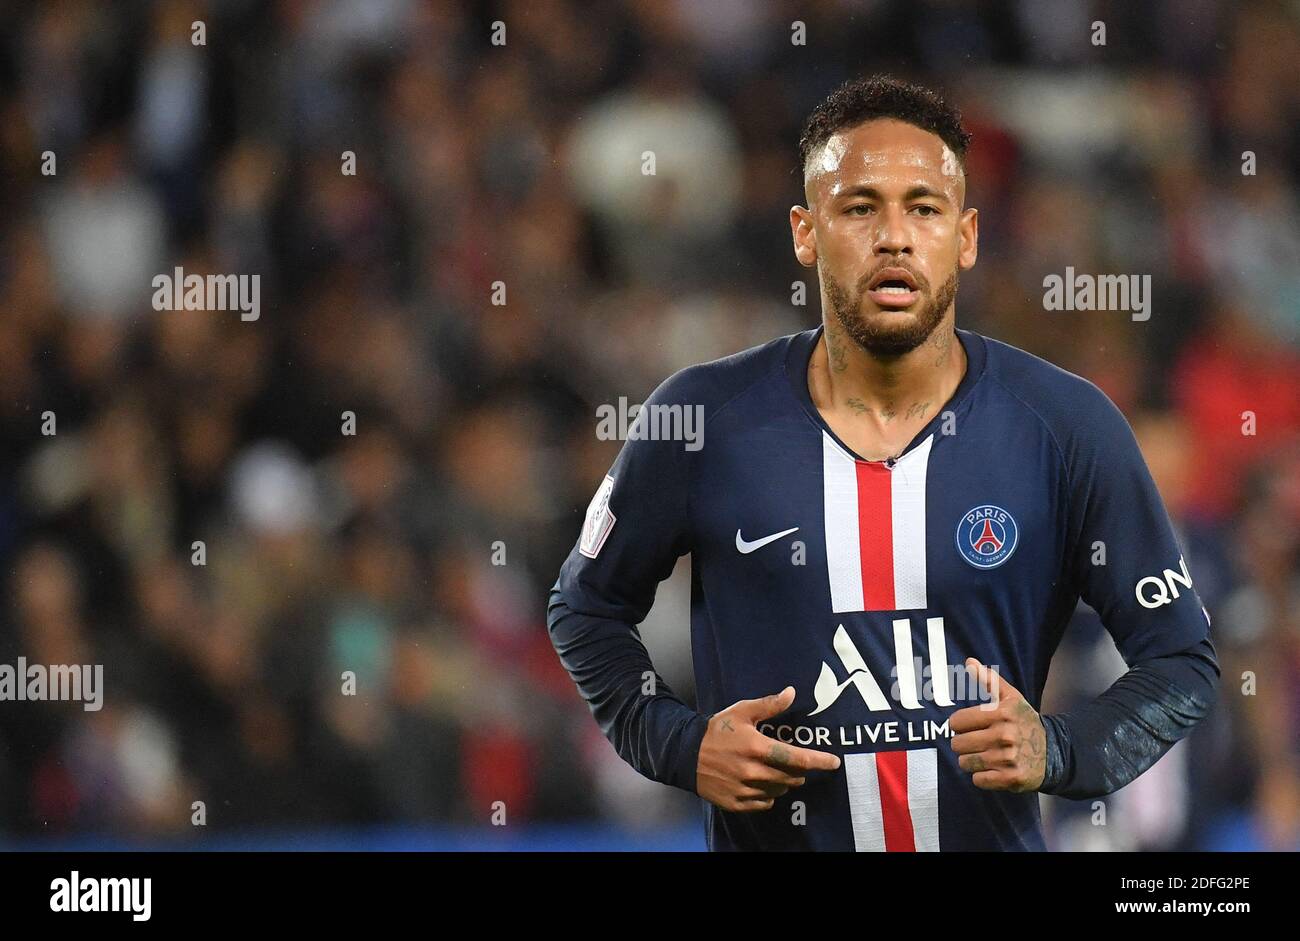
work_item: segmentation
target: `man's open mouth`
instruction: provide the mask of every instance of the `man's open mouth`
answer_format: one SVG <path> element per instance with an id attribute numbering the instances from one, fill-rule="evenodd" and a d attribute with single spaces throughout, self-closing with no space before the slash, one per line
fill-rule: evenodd
<path id="1" fill-rule="evenodd" d="M 913 275 L 904 268 L 885 268 L 878 272 L 872 279 L 868 287 L 868 293 L 874 303 L 881 307 L 901 308 L 909 306 L 919 298 L 917 283 Z"/>

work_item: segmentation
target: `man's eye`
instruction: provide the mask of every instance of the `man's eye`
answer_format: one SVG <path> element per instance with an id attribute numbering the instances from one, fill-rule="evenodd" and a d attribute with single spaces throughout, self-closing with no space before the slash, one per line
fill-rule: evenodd
<path id="1" fill-rule="evenodd" d="M 864 204 L 861 204 L 850 207 L 847 213 L 855 215 L 864 215 L 868 213 L 872 210 L 872 207 Z"/>
<path id="2" fill-rule="evenodd" d="M 924 217 L 930 217 L 938 214 L 938 208 L 928 205 L 920 205 L 913 208 Z"/>

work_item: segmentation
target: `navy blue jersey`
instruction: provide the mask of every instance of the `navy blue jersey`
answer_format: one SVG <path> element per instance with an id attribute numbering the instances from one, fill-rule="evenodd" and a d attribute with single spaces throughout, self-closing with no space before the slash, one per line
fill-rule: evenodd
<path id="1" fill-rule="evenodd" d="M 642 621 L 679 555 L 692 555 L 691 637 L 699 713 L 667 693 L 611 707 L 601 721 L 628 761 L 657 779 L 691 789 L 704 717 L 741 701 L 796 688 L 793 707 L 758 728 L 773 738 L 843 756 L 835 772 L 813 772 L 765 813 L 728 813 L 706 804 L 711 849 L 924 850 L 1043 849 L 1037 794 L 982 790 L 958 766 L 946 722 L 953 711 L 985 701 L 961 668 L 967 656 L 995 668 L 1039 710 L 1051 656 L 1080 597 L 1096 610 L 1130 666 L 1184 651 L 1206 641 L 1208 623 L 1162 502 L 1125 418 L 1096 386 L 1023 351 L 966 330 L 957 330 L 969 367 L 953 397 L 895 460 L 865 461 L 835 436 L 810 399 L 806 370 L 821 327 L 676 373 L 654 391 L 590 507 L 578 542 L 563 567 L 551 599 L 569 612 L 626 630 Z M 689 409 L 704 422 L 695 442 L 674 434 Z M 639 666 L 630 658 L 582 668 L 613 673 Z"/>

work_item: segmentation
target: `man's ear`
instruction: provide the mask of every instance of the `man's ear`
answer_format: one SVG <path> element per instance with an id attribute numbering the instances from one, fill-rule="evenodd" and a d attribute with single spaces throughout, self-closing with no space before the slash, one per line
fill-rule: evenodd
<path id="1" fill-rule="evenodd" d="M 814 267 L 817 261 L 816 238 L 811 212 L 806 208 L 796 205 L 790 209 L 790 222 L 795 256 L 799 263 L 805 267 Z"/>
<path id="2" fill-rule="evenodd" d="M 959 224 L 959 254 L 958 259 L 959 267 L 963 270 L 970 270 L 975 264 L 978 252 L 978 211 L 973 208 L 969 208 L 964 211 Z"/>

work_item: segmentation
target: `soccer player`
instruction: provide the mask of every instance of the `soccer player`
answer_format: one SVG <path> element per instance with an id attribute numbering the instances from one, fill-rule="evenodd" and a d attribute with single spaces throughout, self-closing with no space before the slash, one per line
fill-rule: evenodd
<path id="1" fill-rule="evenodd" d="M 965 204 L 967 134 L 956 111 L 930 90 L 883 77 L 848 82 L 812 111 L 800 142 L 807 205 L 790 209 L 793 246 L 799 262 L 819 273 L 822 325 L 673 375 L 652 393 L 587 511 L 582 532 L 549 597 L 548 628 L 560 658 L 616 751 L 643 775 L 696 793 L 706 801 L 709 849 L 909 851 L 1044 849 L 1037 792 L 1084 799 L 1110 794 L 1145 771 L 1208 712 L 1220 673 L 1208 623 L 1165 509 L 1124 416 L 1095 385 L 1014 347 L 954 326 L 958 273 L 976 264 L 979 215 Z M 1097 611 L 1130 669 L 1103 694 L 1070 715 L 1041 715 L 1038 710 L 1052 656 L 1080 597 Z M 636 630 L 679 556 L 692 555 L 691 638 L 700 712 L 690 708 L 657 676 Z M 693 443 L 671 439 L 687 409 L 700 409 L 703 434 Z"/>

